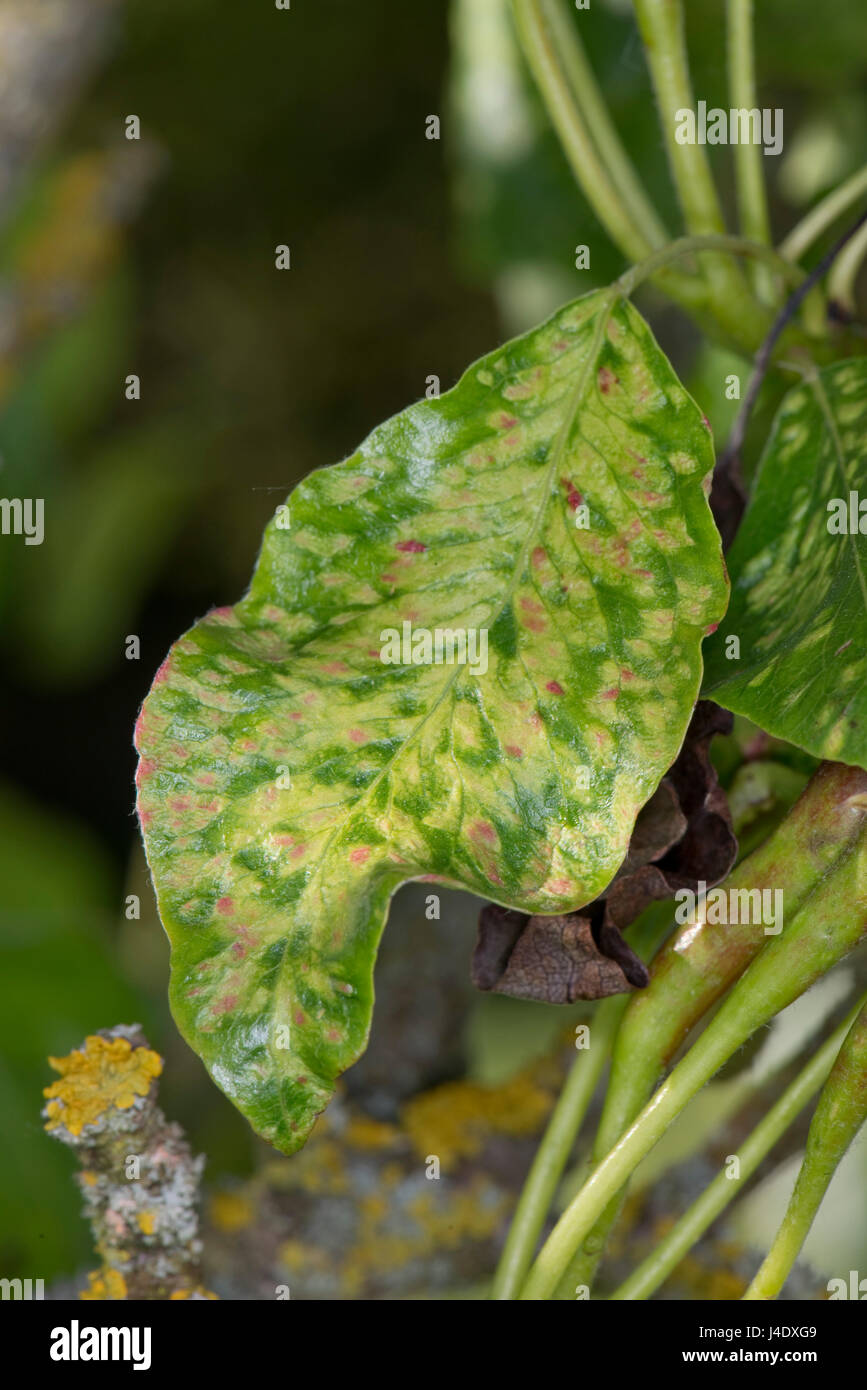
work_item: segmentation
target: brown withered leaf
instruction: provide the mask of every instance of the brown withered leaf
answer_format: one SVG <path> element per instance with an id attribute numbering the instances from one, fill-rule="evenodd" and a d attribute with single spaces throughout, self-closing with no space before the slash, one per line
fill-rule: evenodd
<path id="1" fill-rule="evenodd" d="M 607 958 L 597 947 L 589 918 L 576 912 L 565 916 L 529 916 L 490 903 L 482 909 L 478 944 L 473 961 L 473 979 L 478 988 L 526 999 L 547 1002 L 570 1003 L 579 998 L 594 999 L 626 991 L 629 987 L 628 979 L 617 960 Z"/>
<path id="2" fill-rule="evenodd" d="M 701 879 L 710 887 L 724 879 L 734 862 L 737 847 L 726 800 L 709 757 L 709 743 L 714 734 L 730 732 L 733 717 L 708 700 L 698 702 L 678 757 L 638 816 L 626 858 L 605 893 L 591 903 L 570 914 L 554 917 L 532 916 L 490 903 L 480 913 L 478 939 L 472 963 L 472 978 L 476 988 L 549 1003 L 570 1003 L 578 999 L 595 999 L 644 987 L 649 979 L 646 967 L 621 934 L 653 900 L 665 899 L 681 888 L 696 890 Z"/>

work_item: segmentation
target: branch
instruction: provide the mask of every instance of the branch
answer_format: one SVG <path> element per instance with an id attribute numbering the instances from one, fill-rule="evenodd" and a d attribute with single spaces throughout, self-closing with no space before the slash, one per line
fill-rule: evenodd
<path id="1" fill-rule="evenodd" d="M 90 1289 L 81 1295 L 85 1299 L 151 1299 L 214 1298 L 201 1288 L 197 1206 L 204 1156 L 193 1158 L 180 1126 L 168 1123 L 156 1103 L 157 1081 L 163 1061 L 148 1045 L 139 1027 L 121 1025 L 86 1038 L 80 1048 L 61 1059 L 48 1059 L 61 1078 L 45 1089 L 45 1130 L 75 1151 L 83 1170 L 77 1180 L 103 1267 L 90 1276 Z"/>

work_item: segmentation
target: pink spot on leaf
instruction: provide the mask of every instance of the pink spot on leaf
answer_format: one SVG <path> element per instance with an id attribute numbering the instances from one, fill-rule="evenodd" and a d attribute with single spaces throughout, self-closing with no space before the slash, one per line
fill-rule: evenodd
<path id="1" fill-rule="evenodd" d="M 573 511 L 583 504 L 583 496 L 575 487 L 573 483 L 567 478 L 561 478 L 561 484 L 567 492 L 567 504 Z"/>
<path id="2" fill-rule="evenodd" d="M 471 839 L 480 839 L 489 842 L 495 841 L 497 837 L 494 827 L 489 823 L 482 821 L 477 821 L 472 826 L 469 831 Z"/>

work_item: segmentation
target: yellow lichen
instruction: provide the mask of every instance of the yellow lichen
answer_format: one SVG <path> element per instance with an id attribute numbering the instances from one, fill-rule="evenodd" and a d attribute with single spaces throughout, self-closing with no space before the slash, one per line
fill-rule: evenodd
<path id="1" fill-rule="evenodd" d="M 215 1293 L 206 1289 L 200 1285 L 192 1289 L 186 1288 L 173 1291 L 169 1296 L 169 1301 L 175 1301 L 191 1299 L 195 1296 L 218 1302 L 219 1296 Z"/>
<path id="2" fill-rule="evenodd" d="M 329 1258 L 326 1252 L 314 1246 L 295 1240 L 287 1240 L 280 1246 L 278 1257 L 283 1266 L 293 1273 L 311 1269 L 327 1269 L 329 1265 Z"/>
<path id="3" fill-rule="evenodd" d="M 461 1159 L 477 1154 L 492 1135 L 501 1134 L 514 1136 L 531 1135 L 540 1129 L 553 1103 L 553 1095 L 528 1074 L 523 1072 L 501 1087 L 492 1088 L 469 1082 L 447 1083 L 410 1100 L 404 1108 L 402 1117 L 405 1129 L 415 1150 L 420 1157 L 437 1155 L 442 1169 L 447 1169 Z"/>
<path id="4" fill-rule="evenodd" d="M 156 1213 L 152 1211 L 143 1211 L 137 1215 L 137 1223 L 142 1233 L 146 1235 L 152 1235 L 156 1228 Z"/>
<path id="5" fill-rule="evenodd" d="M 88 1273 L 89 1289 L 82 1291 L 79 1296 L 82 1301 L 110 1301 L 125 1300 L 127 1296 L 127 1286 L 123 1274 L 119 1271 L 110 1267 L 106 1267 L 98 1271 Z"/>
<path id="6" fill-rule="evenodd" d="M 255 1212 L 254 1204 L 246 1197 L 238 1193 L 226 1191 L 219 1191 L 212 1196 L 209 1205 L 209 1213 L 212 1223 L 220 1230 L 231 1233 L 241 1230 L 252 1222 Z"/>
<path id="7" fill-rule="evenodd" d="M 316 1140 L 294 1155 L 291 1163 L 285 1166 L 281 1185 L 288 1189 L 300 1189 L 312 1195 L 340 1195 L 348 1192 L 350 1186 L 346 1168 L 345 1156 L 338 1142 L 328 1138 Z"/>
<path id="8" fill-rule="evenodd" d="M 378 1151 L 390 1149 L 400 1137 L 400 1131 L 393 1125 L 360 1115 L 352 1118 L 346 1128 L 345 1135 L 346 1142 L 353 1148 L 365 1151 Z"/>
<path id="9" fill-rule="evenodd" d="M 129 1109 L 137 1097 L 146 1095 L 153 1079 L 162 1071 L 162 1061 L 158 1054 L 146 1048 L 134 1048 L 126 1038 L 107 1039 L 96 1035 L 86 1038 L 83 1050 L 76 1049 L 64 1058 L 49 1057 L 49 1063 L 63 1078 L 43 1090 L 48 1100 L 46 1129 L 50 1131 L 62 1124 L 75 1136 L 79 1136 L 85 1125 L 93 1123 L 110 1108 Z"/>
<path id="10" fill-rule="evenodd" d="M 392 1214 L 392 1204 L 379 1194 L 369 1194 L 359 1202 L 359 1239 L 347 1252 L 340 1272 L 344 1291 L 348 1296 L 361 1295 L 370 1276 L 392 1272 L 412 1260 L 429 1258 L 439 1251 L 458 1249 L 464 1242 L 488 1240 L 497 1231 L 511 1204 L 511 1198 L 504 1194 L 493 1192 L 485 1178 L 478 1174 L 468 1187 L 443 1198 L 437 1192 L 423 1193 L 410 1203 L 406 1213 L 416 1225 L 412 1232 L 397 1234 L 388 1229 Z"/>

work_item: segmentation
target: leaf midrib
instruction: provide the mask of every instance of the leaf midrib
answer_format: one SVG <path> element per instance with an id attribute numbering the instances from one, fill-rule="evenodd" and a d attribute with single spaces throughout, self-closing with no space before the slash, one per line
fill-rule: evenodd
<path id="1" fill-rule="evenodd" d="M 595 359 L 603 332 L 607 326 L 614 305 L 622 296 L 619 291 L 607 295 L 599 307 L 597 322 L 580 375 L 566 408 L 566 412 L 551 449 L 551 460 L 543 477 L 540 503 L 524 544 L 513 567 L 511 580 L 499 605 L 487 618 L 488 626 L 496 622 L 510 601 L 526 569 L 529 555 L 543 522 L 551 492 L 552 480 L 561 464 L 567 442 L 586 386 L 588 373 Z M 313 873 L 305 886 L 305 891 L 315 880 L 335 839 L 339 836 L 386 776 L 392 772 L 403 755 L 438 709 L 464 670 L 457 665 L 444 684 L 441 692 L 378 775 L 353 805 L 351 813 L 343 824 L 334 829 L 322 851 Z"/>
<path id="2" fill-rule="evenodd" d="M 552 481 L 561 465 L 566 446 L 585 390 L 589 373 L 595 361 L 603 334 L 609 322 L 614 306 L 622 297 L 620 291 L 608 293 L 599 305 L 597 322 L 575 387 L 567 405 L 564 417 L 551 449 L 551 458 L 543 477 L 538 508 L 526 541 L 517 558 L 509 585 L 493 616 L 488 618 L 489 626 L 498 619 L 511 599 L 526 569 L 531 548 L 539 534 L 551 495 Z M 336 839 L 344 832 L 385 777 L 391 775 L 404 754 L 439 708 L 459 677 L 464 673 L 459 665 L 446 681 L 440 694 L 380 773 L 354 804 L 348 818 L 333 829 L 304 888 L 305 897 L 327 862 L 329 852 Z M 284 955 L 274 993 L 283 985 L 286 967 Z M 288 1114 L 283 1097 L 282 1087 L 277 1086 L 283 1118 Z M 273 1048 L 269 1043 L 273 1063 L 278 1070 Z M 290 977 L 290 994 L 294 979 Z"/>

